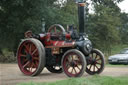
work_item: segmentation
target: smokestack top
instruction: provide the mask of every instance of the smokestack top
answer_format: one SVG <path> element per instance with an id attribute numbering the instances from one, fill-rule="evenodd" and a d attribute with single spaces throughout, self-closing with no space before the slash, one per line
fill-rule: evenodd
<path id="1" fill-rule="evenodd" d="M 87 0 L 75 0 L 77 4 L 78 3 L 83 3 Z"/>
<path id="2" fill-rule="evenodd" d="M 85 3 L 83 2 L 77 4 L 80 6 L 85 6 Z"/>

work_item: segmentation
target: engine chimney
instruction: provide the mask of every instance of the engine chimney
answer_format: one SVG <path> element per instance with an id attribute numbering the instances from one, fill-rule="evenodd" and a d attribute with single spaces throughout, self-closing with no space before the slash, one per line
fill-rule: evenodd
<path id="1" fill-rule="evenodd" d="M 83 2 L 78 2 L 78 12 L 79 24 L 79 33 L 82 34 L 85 32 L 84 25 L 84 11 L 85 3 Z"/>

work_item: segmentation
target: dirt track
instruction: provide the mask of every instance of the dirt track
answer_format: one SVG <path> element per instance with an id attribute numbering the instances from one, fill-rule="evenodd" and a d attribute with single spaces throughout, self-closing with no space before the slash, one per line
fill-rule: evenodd
<path id="1" fill-rule="evenodd" d="M 49 82 L 58 80 L 62 80 L 68 78 L 64 73 L 60 74 L 56 74 L 48 72 L 46 69 L 43 70 L 41 74 L 35 77 L 26 76 L 21 73 L 17 65 L 18 64 L 0 64 L 0 85 L 16 85 L 17 83 L 26 82 L 32 81 L 37 82 Z M 99 75 L 112 76 L 121 76 L 128 75 L 128 65 L 124 66 L 119 66 L 121 67 L 113 66 L 115 67 L 111 66 L 113 67 L 109 66 L 105 67 L 105 70 Z M 85 77 L 86 78 L 87 76 L 91 76 L 86 73 L 81 77 Z"/>

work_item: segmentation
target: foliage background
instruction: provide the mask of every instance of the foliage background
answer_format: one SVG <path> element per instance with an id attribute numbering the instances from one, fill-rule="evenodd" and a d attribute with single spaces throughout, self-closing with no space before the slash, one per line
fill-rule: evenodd
<path id="1" fill-rule="evenodd" d="M 78 29 L 78 11 L 76 3 L 72 0 L 0 0 L 0 62 L 6 62 L 6 60 L 10 60 L 10 62 L 16 60 L 13 54 L 10 54 L 10 52 L 16 53 L 16 50 L 18 45 L 20 41 L 20 39 L 24 38 L 24 33 L 28 30 L 32 30 L 35 34 L 41 33 L 41 18 L 45 18 L 46 25 L 46 29 L 47 29 L 53 24 L 57 24 L 55 23 L 61 24 L 66 28 L 67 24 L 68 25 L 74 24 Z M 91 5 L 92 5 L 94 9 L 94 13 L 89 13 L 89 8 L 87 4 L 85 10 L 86 11 L 85 18 L 85 24 L 86 32 L 91 40 L 93 44 L 94 47 L 99 49 L 103 51 L 105 54 L 107 56 L 112 54 L 113 46 L 118 46 L 123 47 L 119 45 L 122 44 L 128 44 L 128 37 L 127 39 L 128 31 L 128 14 L 126 13 L 121 13 L 121 11 L 117 4 L 118 3 L 119 3 L 124 0 L 90 0 L 92 1 Z"/>

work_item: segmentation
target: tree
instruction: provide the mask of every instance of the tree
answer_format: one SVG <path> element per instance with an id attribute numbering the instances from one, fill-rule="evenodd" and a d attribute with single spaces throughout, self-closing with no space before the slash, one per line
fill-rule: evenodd
<path id="1" fill-rule="evenodd" d="M 90 37 L 90 38 L 93 42 L 94 46 L 96 46 L 98 48 L 104 50 L 102 51 L 106 51 L 110 53 L 111 52 L 111 48 L 115 43 L 119 43 L 120 39 L 119 32 L 119 28 L 121 24 L 120 19 L 121 21 L 120 16 L 120 9 L 117 5 L 117 3 L 116 3 L 112 0 L 93 0 L 94 10 L 95 13 L 94 14 L 90 14 L 89 16 L 88 29 L 88 33 Z"/>
<path id="2" fill-rule="evenodd" d="M 58 2 L 58 0 L 0 0 L 0 49 L 7 48 L 11 50 L 16 52 L 18 44 L 19 44 L 20 40 L 20 39 L 24 38 L 24 32 L 28 31 L 26 30 L 31 30 L 35 33 L 37 33 L 41 32 L 41 19 L 44 18 L 46 23 L 46 29 L 47 29 L 53 24 L 54 24 L 58 23 L 66 26 L 66 24 L 76 24 L 77 22 L 77 6 L 74 2 L 73 0 L 67 0 L 67 2 L 63 2 L 63 5 L 57 4 Z"/>
<path id="3" fill-rule="evenodd" d="M 78 17 L 77 6 L 74 2 L 74 0 L 61 0 L 62 2 L 61 4 L 60 1 L 56 0 L 0 0 L 0 49 L 6 48 L 17 51 L 16 50 L 16 49 L 20 41 L 20 39 L 24 38 L 24 32 L 28 30 L 32 30 L 34 33 L 38 33 L 41 32 L 41 19 L 45 17 L 46 25 L 47 30 L 50 26 L 51 25 L 57 23 L 61 24 L 66 27 L 66 25 L 75 24 L 78 28 Z M 92 0 L 93 2 L 95 14 L 86 14 L 86 20 L 85 18 L 87 24 L 85 24 L 85 28 L 87 28 L 87 30 L 91 39 L 93 40 L 95 46 L 99 47 L 111 47 L 108 45 L 111 45 L 116 42 L 119 42 L 120 39 L 119 34 L 119 30 L 121 31 L 123 31 L 119 29 L 121 23 L 120 20 L 120 9 L 116 4 L 124 0 Z M 88 12 L 88 10 L 85 11 Z M 122 38 L 124 37 L 122 36 L 121 36 Z"/>
<path id="4" fill-rule="evenodd" d="M 126 13 L 121 13 L 121 23 L 120 32 L 121 40 L 123 44 L 128 44 L 128 37 L 127 39 L 128 33 L 128 14 Z"/>
<path id="5" fill-rule="evenodd" d="M 37 0 L 39 1 L 33 0 L 0 0 L 0 32 L 0 46 L 1 50 L 3 48 L 15 49 L 15 51 L 17 47 L 20 40 L 21 39 L 24 37 L 24 32 L 28 30 L 31 30 L 37 33 L 40 31 L 41 31 L 41 18 L 45 17 L 48 27 L 51 24 L 50 21 L 54 21 L 53 16 L 51 17 L 52 13 L 53 15 L 52 11 L 54 10 L 54 4 L 53 3 L 57 0 Z"/>

